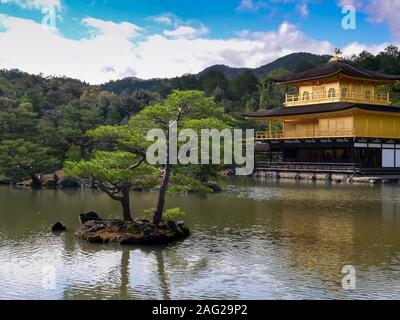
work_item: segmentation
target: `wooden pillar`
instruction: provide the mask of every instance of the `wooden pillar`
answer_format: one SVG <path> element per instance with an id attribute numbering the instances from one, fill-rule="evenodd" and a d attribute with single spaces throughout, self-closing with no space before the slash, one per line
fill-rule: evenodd
<path id="1" fill-rule="evenodd" d="M 355 163 L 355 157 L 354 142 L 350 142 L 352 143 L 349 143 L 350 153 L 350 159 L 351 163 Z"/>
<path id="2" fill-rule="evenodd" d="M 318 157 L 318 162 L 321 162 L 322 160 L 322 152 L 321 143 L 319 139 L 317 143 Z"/>
<path id="3" fill-rule="evenodd" d="M 370 168 L 372 167 L 372 155 L 371 148 L 368 147 L 367 150 L 367 167 Z"/>
<path id="4" fill-rule="evenodd" d="M 354 99 L 353 88 L 353 86 L 351 82 L 350 85 L 350 95 L 351 99 Z"/>
<path id="5" fill-rule="evenodd" d="M 270 121 L 269 124 L 269 134 L 271 138 L 272 136 L 272 121 Z"/>
<path id="6" fill-rule="evenodd" d="M 271 163 L 273 159 L 272 156 L 272 147 L 270 143 L 269 144 L 269 162 Z"/>

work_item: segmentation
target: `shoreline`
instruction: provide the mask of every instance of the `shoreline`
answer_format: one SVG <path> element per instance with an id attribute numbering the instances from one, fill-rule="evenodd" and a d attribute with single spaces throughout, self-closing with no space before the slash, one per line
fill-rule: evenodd
<path id="1" fill-rule="evenodd" d="M 310 181 L 323 181 L 333 183 L 356 184 L 400 184 L 400 175 L 386 175 L 356 176 L 349 174 L 338 174 L 326 173 L 322 172 L 320 173 L 304 172 L 300 173 L 296 172 L 289 172 L 267 171 L 258 171 L 253 174 L 253 178 L 258 179 L 286 180 L 292 180 L 297 181 L 301 180 Z"/>

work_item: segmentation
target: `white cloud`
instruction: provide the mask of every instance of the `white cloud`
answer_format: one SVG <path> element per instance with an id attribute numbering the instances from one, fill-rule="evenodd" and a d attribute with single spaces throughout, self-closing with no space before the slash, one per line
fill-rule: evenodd
<path id="1" fill-rule="evenodd" d="M 383 24 L 387 24 L 391 32 L 393 39 L 400 41 L 400 21 L 399 17 L 400 7 L 400 0 L 384 0 L 386 1 L 378 0 L 341 0 L 338 2 L 339 6 L 349 5 L 353 5 L 357 9 L 363 12 L 367 15 L 369 21 L 373 23 Z"/>
<path id="2" fill-rule="evenodd" d="M 88 18 L 84 23 L 92 28 L 97 28 L 97 33 L 92 35 L 89 39 L 73 40 L 64 38 L 56 29 L 45 28 L 40 24 L 30 20 L 6 16 L 3 16 L 0 22 L 7 30 L 0 33 L 1 50 L 0 55 L 0 66 L 4 68 L 18 68 L 24 71 L 35 74 L 42 73 L 48 75 L 63 75 L 84 80 L 93 83 L 99 83 L 113 79 L 117 79 L 126 75 L 127 68 L 134 67 L 135 54 L 133 44 L 130 40 L 136 33 L 136 28 L 125 23 L 120 24 Z"/>
<path id="3" fill-rule="evenodd" d="M 257 6 L 254 4 L 252 0 L 242 0 L 237 9 L 237 10 L 241 11 L 250 10 L 257 10 Z"/>
<path id="4" fill-rule="evenodd" d="M 157 16 L 151 17 L 151 21 L 152 20 L 157 23 L 166 25 L 170 26 L 174 24 L 175 24 L 176 17 L 172 14 L 168 13 L 164 13 Z"/>
<path id="5" fill-rule="evenodd" d="M 360 9 L 363 5 L 363 0 L 340 0 L 338 3 L 339 6 L 342 7 L 349 5 L 355 7 L 356 9 Z"/>
<path id="6" fill-rule="evenodd" d="M 334 46 L 327 41 L 319 41 L 308 37 L 295 26 L 287 22 L 282 23 L 277 31 L 259 32 L 250 32 L 245 30 L 244 33 L 245 37 L 259 42 L 263 44 L 263 50 L 259 53 L 267 57 L 268 62 L 275 58 L 277 58 L 294 52 L 305 51 L 317 54 L 329 54 L 333 52 Z"/>
<path id="7" fill-rule="evenodd" d="M 257 11 L 260 9 L 266 9 L 268 6 L 268 4 L 262 0 L 241 0 L 240 4 L 239 5 L 236 10 L 239 11 Z M 287 1 L 285 0 L 271 0 L 274 2 Z"/>
<path id="8" fill-rule="evenodd" d="M 42 25 L 31 20 L 7 16 L 0 16 L 0 22 L 6 29 L 0 33 L 0 68 L 18 68 L 29 73 L 51 75 L 62 75 L 87 81 L 96 84 L 129 76 L 136 76 L 140 78 L 167 77 L 177 76 L 187 73 L 196 73 L 213 64 L 224 64 L 236 67 L 257 67 L 291 53 L 303 51 L 319 54 L 332 54 L 334 46 L 329 42 L 312 39 L 288 22 L 282 23 L 278 30 L 261 32 L 241 31 L 235 37 L 228 39 L 219 39 L 199 38 L 193 30 L 177 28 L 169 33 L 146 36 L 144 30 L 133 24 L 126 22 L 117 23 L 93 18 L 85 18 L 82 22 L 91 32 L 89 37 L 77 40 L 64 38 L 56 29 L 43 28 Z M 375 52 L 384 48 L 383 44 L 370 47 L 355 42 L 342 49 L 347 56 L 365 49 Z"/>
<path id="9" fill-rule="evenodd" d="M 367 11 L 369 15 L 369 20 L 375 23 L 386 23 L 389 27 L 393 36 L 395 40 L 400 40 L 400 0 L 388 0 L 382 1 L 372 0 L 368 6 Z"/>
<path id="10" fill-rule="evenodd" d="M 190 26 L 178 26 L 176 29 L 172 30 L 166 30 L 163 32 L 165 36 L 174 37 L 172 38 L 191 39 L 195 39 L 207 34 L 210 31 L 203 25 L 202 24 L 199 28 L 195 28 Z"/>
<path id="11" fill-rule="evenodd" d="M 303 16 L 309 16 L 309 10 L 308 3 L 311 0 L 300 0 L 302 1 L 296 0 L 241 0 L 236 10 L 239 11 L 250 11 L 269 10 L 273 10 L 274 5 L 279 4 L 289 4 L 293 5 L 298 13 Z"/>
<path id="12" fill-rule="evenodd" d="M 168 27 L 168 29 L 164 30 L 163 33 L 165 36 L 173 38 L 195 39 L 208 34 L 209 30 L 202 24 L 195 20 L 183 20 L 173 14 L 169 13 L 165 13 L 155 16 L 149 18 L 149 20 Z"/>
<path id="13" fill-rule="evenodd" d="M 0 3 L 10 4 L 14 4 L 24 9 L 31 9 L 40 10 L 51 7 L 57 10 L 61 10 L 62 8 L 62 1 L 60 0 L 0 0 Z"/>
<path id="14" fill-rule="evenodd" d="M 304 3 L 299 4 L 296 8 L 298 12 L 299 12 L 301 16 L 308 16 L 309 14 L 309 9 L 307 3 L 303 2 Z"/>
<path id="15" fill-rule="evenodd" d="M 98 19 L 92 18 L 84 18 L 81 22 L 85 25 L 92 28 L 92 32 L 93 36 L 100 34 L 103 36 L 108 36 L 124 38 L 130 38 L 138 35 L 140 31 L 143 31 L 143 28 L 140 27 L 131 23 L 125 22 L 117 23 L 110 21 L 106 21 Z"/>
<path id="16" fill-rule="evenodd" d="M 146 40 L 138 44 L 137 50 L 139 58 L 136 69 L 140 77 L 149 78 L 156 76 L 161 77 L 168 77 L 181 75 L 185 73 L 196 73 L 213 64 L 228 64 L 234 66 L 252 64 L 257 64 L 259 58 L 251 52 L 256 52 L 262 49 L 262 43 L 256 41 L 241 39 L 220 40 L 202 39 L 185 39 L 181 38 L 175 39 L 169 39 L 161 35 L 153 35 Z"/>
<path id="17" fill-rule="evenodd" d="M 354 54 L 358 54 L 362 52 L 363 51 L 367 51 L 375 55 L 384 50 L 389 44 L 389 43 L 376 44 L 372 44 L 368 45 L 356 42 L 354 42 L 345 46 L 342 50 L 344 56 L 350 57 Z"/>

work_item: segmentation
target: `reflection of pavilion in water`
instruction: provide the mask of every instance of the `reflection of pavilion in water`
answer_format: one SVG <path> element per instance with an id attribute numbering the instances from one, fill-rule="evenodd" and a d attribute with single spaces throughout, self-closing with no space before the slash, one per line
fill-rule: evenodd
<path id="1" fill-rule="evenodd" d="M 268 255 L 264 261 L 260 259 L 245 259 L 237 253 L 243 251 L 243 243 L 236 247 L 226 243 L 227 237 L 218 238 L 212 245 L 221 244 L 221 253 L 211 254 L 209 250 L 196 243 L 178 250 L 162 249 L 112 248 L 79 243 L 72 237 L 65 237 L 64 254 L 74 258 L 73 267 L 78 273 L 83 264 L 89 264 L 93 271 L 93 276 L 79 282 L 79 275 L 85 276 L 84 272 L 74 276 L 73 282 L 66 283 L 63 295 L 64 299 L 81 299 L 94 297 L 116 299 L 170 299 L 187 293 L 183 286 L 190 283 L 192 289 L 207 276 L 216 272 L 217 263 L 228 263 L 235 260 L 244 267 L 234 266 L 234 272 L 250 272 L 256 267 L 252 262 L 269 264 L 267 268 L 260 269 L 265 278 L 281 267 L 288 270 L 295 279 L 305 274 L 304 282 L 308 280 L 307 275 L 316 274 L 311 278 L 319 280 L 332 291 L 339 289 L 342 267 L 347 264 L 351 264 L 362 269 L 378 267 L 384 271 L 393 263 L 393 258 L 399 257 L 400 247 L 400 195 L 395 187 L 387 186 L 378 187 L 360 186 L 360 190 L 353 190 L 358 187 L 335 186 L 323 188 L 299 188 L 294 183 L 292 187 L 285 186 L 282 182 L 280 188 L 268 188 L 268 192 L 274 192 L 267 200 L 254 201 L 248 198 L 232 198 L 228 205 L 218 198 L 208 203 L 202 219 L 208 223 L 213 223 L 219 231 L 229 225 L 231 230 L 224 233 L 232 240 L 239 232 L 241 237 L 248 234 L 248 254 Z M 248 212 L 233 222 L 227 221 L 220 212 L 233 207 L 237 213 Z M 232 252 L 237 259 L 230 260 L 224 253 L 230 250 L 238 250 Z M 223 278 L 214 278 L 217 286 L 224 286 Z M 277 273 L 274 278 L 279 280 L 286 274 Z M 213 235 L 213 229 L 204 231 L 208 236 Z M 105 267 L 101 264 L 106 260 L 112 260 Z M 359 198 L 352 196 L 353 191 Z M 261 198 L 263 188 L 259 190 Z M 193 204 L 201 203 L 200 199 Z M 186 276 L 191 282 L 185 281 Z"/>
<path id="2" fill-rule="evenodd" d="M 267 219 L 265 223 L 271 231 L 271 236 L 279 246 L 276 250 L 281 253 L 283 264 L 297 271 L 305 273 L 320 273 L 324 282 L 336 286 L 340 285 L 342 267 L 348 264 L 365 268 L 379 266 L 384 268 L 390 265 L 392 258 L 398 257 L 400 250 L 400 195 L 396 194 L 396 189 L 388 186 L 382 186 L 379 198 L 351 199 L 347 201 L 340 201 L 325 199 L 328 194 L 334 197 L 334 193 L 327 192 L 322 201 L 314 200 L 310 192 L 307 206 L 301 203 L 304 199 L 298 201 L 294 200 L 277 202 L 257 202 L 255 209 L 256 215 Z M 303 210 L 308 206 L 308 211 Z"/>

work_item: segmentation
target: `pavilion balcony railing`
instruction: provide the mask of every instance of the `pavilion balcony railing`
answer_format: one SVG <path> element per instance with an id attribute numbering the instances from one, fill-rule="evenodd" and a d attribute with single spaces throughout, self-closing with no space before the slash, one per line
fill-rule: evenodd
<path id="1" fill-rule="evenodd" d="M 311 138 L 322 138 L 327 137 L 325 138 L 334 137 L 350 137 L 354 136 L 354 129 L 324 130 L 314 129 L 308 130 L 294 130 L 282 132 L 256 132 L 256 140 L 263 140 L 286 139 L 290 139 Z"/>
<path id="2" fill-rule="evenodd" d="M 289 139 L 301 139 L 324 138 L 350 138 L 354 137 L 365 138 L 377 138 L 396 139 L 400 139 L 400 134 L 397 130 L 391 129 L 380 129 L 362 128 L 360 129 L 348 129 L 326 130 L 315 129 L 305 130 L 287 130 L 280 132 L 270 132 L 266 131 L 262 132 L 257 132 L 255 138 L 258 141 L 270 140 Z"/>
<path id="3" fill-rule="evenodd" d="M 299 94 L 292 95 L 286 94 L 285 103 L 286 106 L 295 106 L 302 105 L 323 103 L 336 102 L 355 102 L 384 105 L 390 105 L 390 96 L 388 92 L 382 93 L 364 93 L 349 91 L 345 91 L 340 93 L 324 92 L 317 93 Z"/>
<path id="4" fill-rule="evenodd" d="M 361 172 L 363 166 L 359 163 L 335 163 L 313 162 L 258 162 L 256 171 L 269 170 L 291 171 L 300 172 L 333 172 L 331 173 L 339 172 L 343 172 L 354 173 Z"/>

